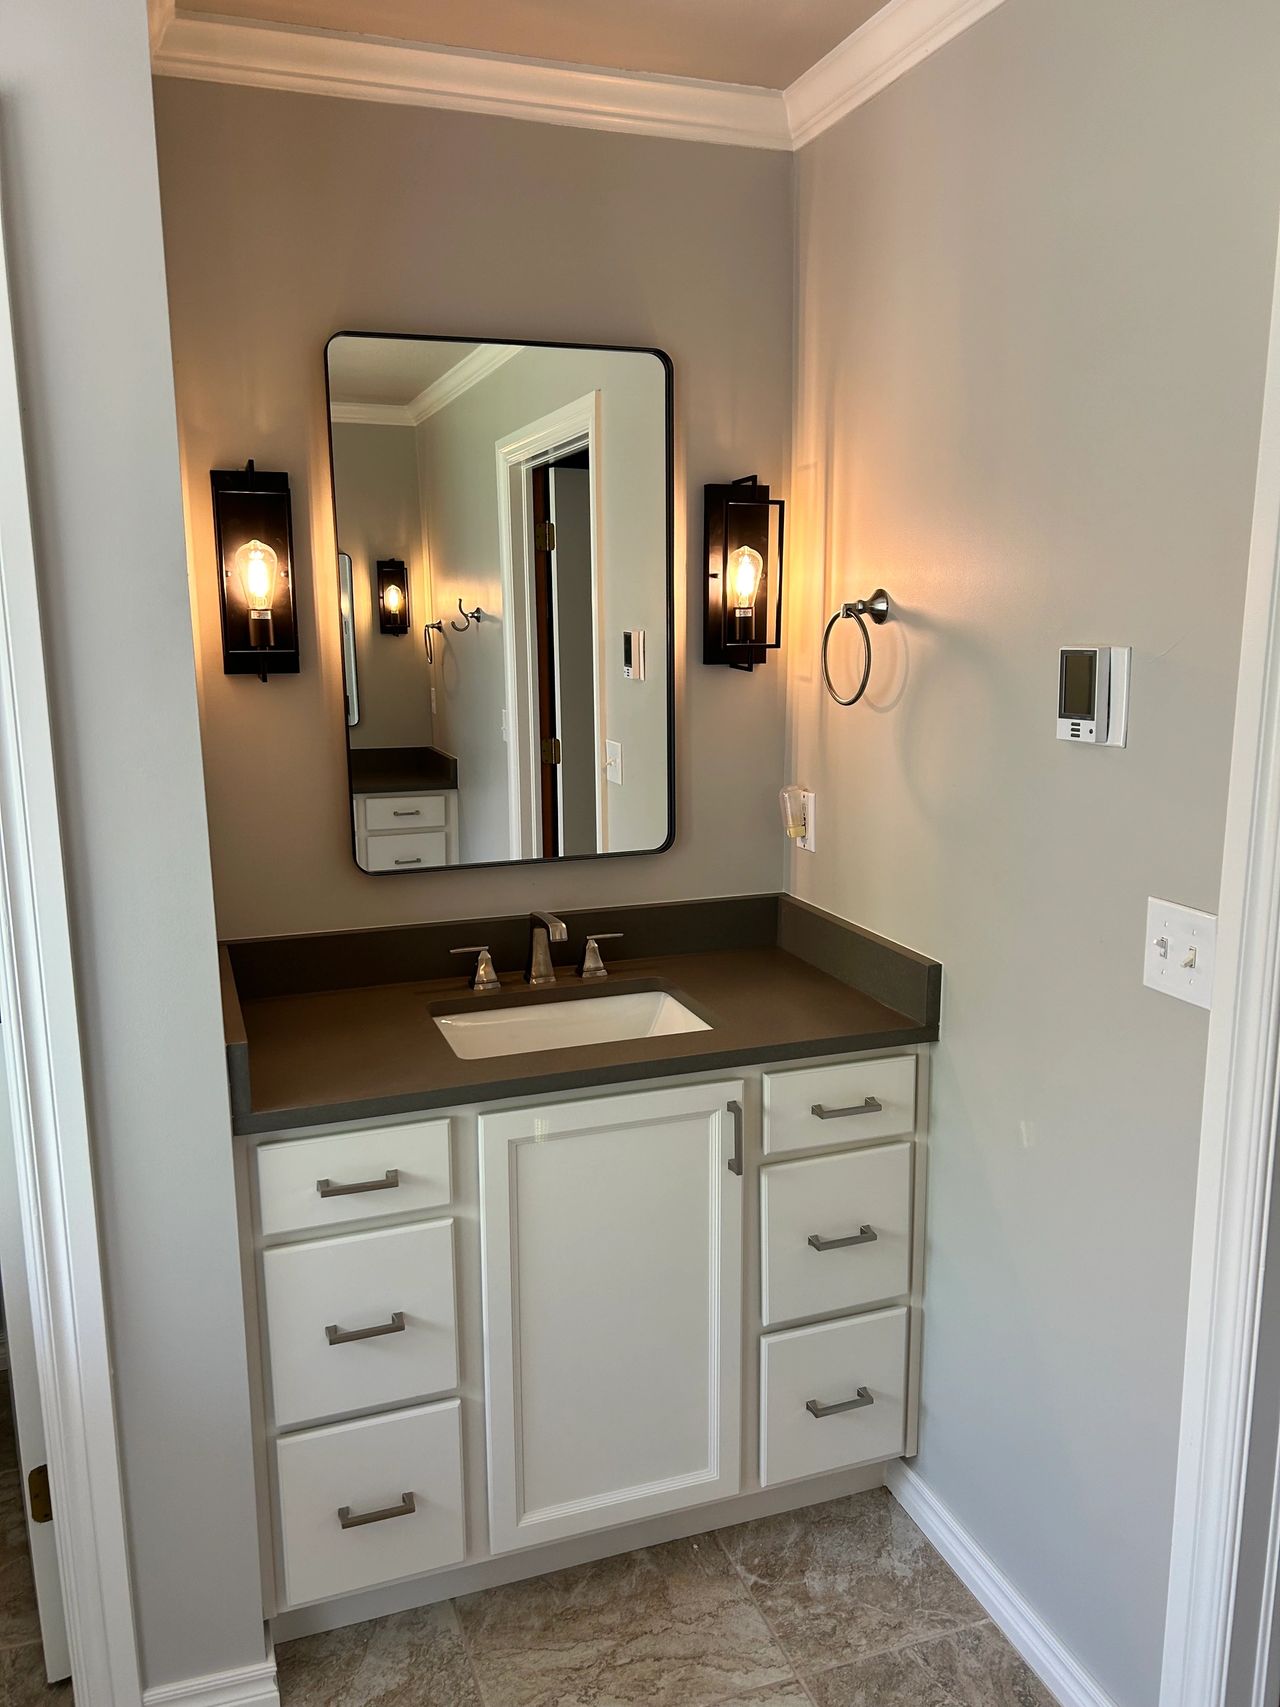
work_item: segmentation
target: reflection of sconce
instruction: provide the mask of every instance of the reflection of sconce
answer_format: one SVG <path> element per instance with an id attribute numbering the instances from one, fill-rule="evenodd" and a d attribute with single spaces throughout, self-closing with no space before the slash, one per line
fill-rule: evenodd
<path id="1" fill-rule="evenodd" d="M 768 652 L 781 644 L 784 501 L 770 499 L 769 488 L 752 475 L 731 483 L 704 487 L 705 573 L 704 663 L 725 665 L 748 671 L 764 663 Z"/>
<path id="2" fill-rule="evenodd" d="M 219 563 L 220 609 L 225 673 L 253 673 L 265 682 L 269 672 L 297 673 L 299 666 L 293 589 L 290 499 L 288 474 L 256 471 L 252 459 L 243 470 L 211 470 L 216 549 Z"/>
<path id="3" fill-rule="evenodd" d="M 385 634 L 402 635 L 408 633 L 410 622 L 408 573 L 404 562 L 397 559 L 377 560 L 376 572 L 380 630 Z"/>

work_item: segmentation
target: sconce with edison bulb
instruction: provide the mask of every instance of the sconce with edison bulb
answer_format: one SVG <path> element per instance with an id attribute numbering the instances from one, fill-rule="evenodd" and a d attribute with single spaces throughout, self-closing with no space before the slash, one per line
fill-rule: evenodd
<path id="1" fill-rule="evenodd" d="M 781 644 L 784 501 L 770 498 L 769 488 L 752 475 L 728 484 L 709 485 L 704 488 L 705 543 L 704 662 L 751 671 Z"/>
<path id="2" fill-rule="evenodd" d="M 227 674 L 255 674 L 265 682 L 271 673 L 297 673 L 299 664 L 292 569 L 291 513 L 288 474 L 257 470 L 252 460 L 241 470 L 212 470 L 211 479 L 217 557 L 224 669 Z"/>
<path id="3" fill-rule="evenodd" d="M 385 634 L 405 635 L 410 627 L 409 580 L 406 564 L 397 558 L 376 561 L 376 582 L 380 631 Z"/>

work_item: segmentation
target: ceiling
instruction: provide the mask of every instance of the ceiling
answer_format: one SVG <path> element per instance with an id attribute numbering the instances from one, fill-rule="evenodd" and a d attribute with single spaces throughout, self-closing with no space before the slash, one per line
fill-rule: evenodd
<path id="1" fill-rule="evenodd" d="M 208 10 L 227 16 L 379 36 L 457 48 L 637 72 L 680 76 L 783 89 L 880 10 L 886 0 L 237 0 L 215 0 Z"/>
<path id="2" fill-rule="evenodd" d="M 349 404 L 406 406 L 478 347 L 475 343 L 430 340 L 338 337 L 329 344 L 327 358 L 331 401 Z"/>

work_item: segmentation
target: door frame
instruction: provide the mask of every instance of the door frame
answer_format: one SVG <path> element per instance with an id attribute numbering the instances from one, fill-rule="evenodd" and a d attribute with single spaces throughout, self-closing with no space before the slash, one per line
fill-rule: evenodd
<path id="1" fill-rule="evenodd" d="M 4 1048 L 32 1324 L 58 1542 L 58 1558 L 77 1707 L 137 1707 L 141 1691 L 89 1127 L 38 593 L 38 580 L 23 444 L 16 351 L 0 208 L 0 1013 L 0 1047 Z"/>
<path id="2" fill-rule="evenodd" d="M 596 754 L 603 754 L 604 722 L 602 645 L 604 630 L 599 593 L 603 577 L 601 478 L 601 394 L 598 388 L 500 439 L 495 448 L 496 466 L 505 695 L 507 714 L 507 786 L 511 860 L 539 858 L 537 818 L 540 758 L 532 709 L 536 701 L 535 660 L 529 641 L 531 629 L 531 587 L 534 553 L 528 486 L 531 469 L 573 449 L 587 448 L 589 459 L 593 571 L 597 594 L 592 617 Z"/>
<path id="3" fill-rule="evenodd" d="M 1257 1371 L 1264 1346 L 1263 1289 L 1275 1178 L 1276 1100 L 1280 1069 L 1280 270 L 1272 310 L 1232 753 L 1220 898 L 1217 970 L 1210 1022 L 1193 1241 L 1177 1477 L 1160 1707 L 1275 1707 L 1266 1697 L 1280 1549 L 1280 1484 L 1274 1443 L 1253 1440 Z M 1263 1561 L 1245 1555 L 1242 1545 L 1245 1500 L 1266 1502 L 1272 1518 Z"/>

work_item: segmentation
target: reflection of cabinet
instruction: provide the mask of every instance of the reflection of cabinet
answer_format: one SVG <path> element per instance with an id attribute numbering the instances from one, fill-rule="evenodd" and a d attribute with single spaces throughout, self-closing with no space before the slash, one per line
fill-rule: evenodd
<path id="1" fill-rule="evenodd" d="M 722 1082 L 488 1114 L 479 1122 L 491 1548 L 503 1552 L 739 1493 L 742 1174 L 733 1170 L 741 1141 L 742 1083 Z"/>
<path id="2" fill-rule="evenodd" d="M 458 863 L 457 790 L 420 793 L 357 793 L 353 795 L 357 863 L 366 871 L 379 872 L 440 867 Z"/>

